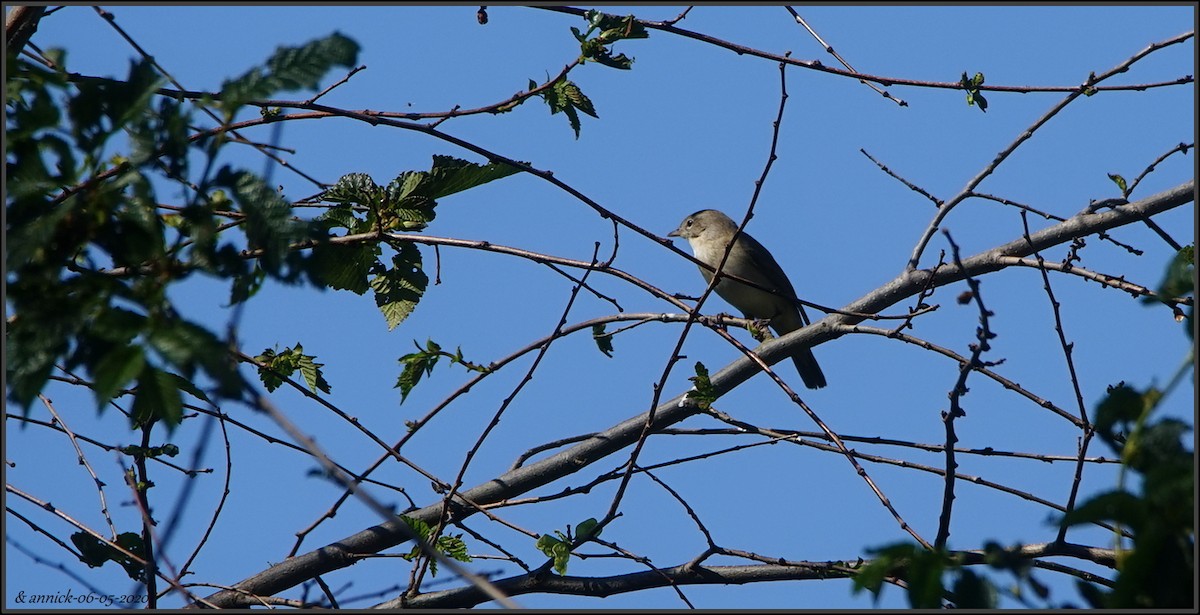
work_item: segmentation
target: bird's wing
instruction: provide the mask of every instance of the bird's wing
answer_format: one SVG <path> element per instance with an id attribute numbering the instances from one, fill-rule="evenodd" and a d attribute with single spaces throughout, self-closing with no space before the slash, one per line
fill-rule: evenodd
<path id="1" fill-rule="evenodd" d="M 797 295 L 788 277 L 782 268 L 767 249 L 749 234 L 743 232 L 740 237 L 740 241 L 744 241 L 749 255 L 755 266 L 756 271 L 762 272 L 766 277 L 769 286 L 782 293 L 789 299 L 797 300 Z M 806 326 L 811 323 L 801 303 L 795 304 L 799 311 L 802 323 Z"/>

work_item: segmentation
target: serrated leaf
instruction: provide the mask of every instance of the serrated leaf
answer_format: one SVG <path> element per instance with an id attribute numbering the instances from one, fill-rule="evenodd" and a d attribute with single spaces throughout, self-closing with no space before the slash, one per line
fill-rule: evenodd
<path id="1" fill-rule="evenodd" d="M 325 365 L 322 363 L 317 363 L 313 360 L 315 356 L 301 354 L 298 364 L 299 370 L 310 390 L 315 392 L 320 391 L 327 394 L 331 393 L 331 387 L 324 378 L 320 368 Z M 301 347 L 297 344 L 297 353 Z"/>
<path id="2" fill-rule="evenodd" d="M 395 386 L 401 390 L 403 403 L 410 392 L 419 382 L 422 377 L 431 374 L 441 355 L 439 353 L 440 348 L 432 340 L 428 340 L 427 345 L 430 349 L 424 350 L 417 346 L 418 352 L 405 355 L 399 358 L 399 362 L 404 366 Z"/>
<path id="3" fill-rule="evenodd" d="M 502 162 L 493 161 L 483 165 L 444 155 L 434 155 L 431 168 L 419 194 L 434 199 L 438 199 L 518 173 L 520 169 Z"/>
<path id="4" fill-rule="evenodd" d="M 564 96 L 580 111 L 595 118 L 598 118 L 591 101 L 580 89 L 576 84 L 570 81 L 564 81 L 562 88 L 562 95 Z"/>
<path id="5" fill-rule="evenodd" d="M 357 205 L 368 207 L 378 206 L 381 194 L 379 186 L 375 183 L 369 175 L 362 173 L 350 173 L 343 176 L 322 194 L 324 200 L 335 203 Z"/>
<path id="6" fill-rule="evenodd" d="M 375 302 L 384 315 L 389 331 L 408 317 L 416 306 L 424 292 L 428 282 L 428 278 L 421 268 L 422 264 L 419 252 L 411 243 L 403 243 L 400 252 L 393 259 L 393 268 L 385 271 L 371 279 L 370 284 L 375 293 Z"/>
<path id="7" fill-rule="evenodd" d="M 316 39 L 298 47 L 279 47 L 263 66 L 254 68 L 234 80 L 225 81 L 221 88 L 221 103 L 230 118 L 235 110 L 251 99 L 267 97 L 282 90 L 314 89 L 318 86 L 322 77 L 334 66 L 351 67 L 357 62 L 359 44 L 338 32 L 321 39 Z"/>
<path id="8" fill-rule="evenodd" d="M 362 296 L 370 287 L 368 276 L 377 262 L 381 249 L 377 243 L 359 244 L 342 244 L 322 243 L 314 247 L 310 258 L 309 273 L 314 283 L 337 290 L 348 290 Z"/>

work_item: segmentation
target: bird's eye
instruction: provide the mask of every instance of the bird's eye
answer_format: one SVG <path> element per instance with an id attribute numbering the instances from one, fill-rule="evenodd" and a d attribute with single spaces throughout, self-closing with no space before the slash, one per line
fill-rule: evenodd
<path id="1" fill-rule="evenodd" d="M 686 221 L 686 226 L 691 227 L 693 224 L 693 220 L 690 219 Z"/>

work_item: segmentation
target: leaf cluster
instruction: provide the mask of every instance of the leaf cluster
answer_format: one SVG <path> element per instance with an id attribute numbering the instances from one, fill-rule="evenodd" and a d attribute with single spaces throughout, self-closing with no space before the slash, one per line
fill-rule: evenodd
<path id="1" fill-rule="evenodd" d="M 966 99 L 969 106 L 978 106 L 982 112 L 986 112 L 988 104 L 980 89 L 985 80 L 983 73 L 977 72 L 974 76 L 969 78 L 965 71 L 961 75 L 960 85 L 966 92 Z"/>
<path id="2" fill-rule="evenodd" d="M 414 339 L 414 344 L 417 348 L 417 352 L 407 354 L 399 358 L 399 363 L 404 366 L 395 386 L 401 390 L 402 395 L 401 404 L 423 376 L 431 375 L 434 368 L 441 358 L 447 358 L 451 365 L 456 364 L 462 365 L 469 371 L 481 373 L 489 373 L 492 368 L 465 360 L 460 347 L 452 354 L 443 350 L 439 344 L 429 339 L 424 349 Z"/>
<path id="3" fill-rule="evenodd" d="M 622 17 L 604 13 L 596 10 L 589 10 L 583 15 L 589 26 L 585 33 L 574 27 L 570 29 L 581 46 L 581 61 L 593 61 L 606 66 L 626 70 L 631 68 L 633 60 L 622 53 L 614 56 L 609 46 L 621 40 L 649 38 L 648 30 L 632 15 Z"/>
<path id="4" fill-rule="evenodd" d="M 314 392 L 330 393 L 331 387 L 324 378 L 321 369 L 325 364 L 314 362 L 315 356 L 304 354 L 302 345 L 298 342 L 294 348 L 286 348 L 281 352 L 276 352 L 272 349 L 266 349 L 254 359 L 261 365 L 258 369 L 259 377 L 268 391 L 273 391 L 283 384 L 285 378 L 299 370 L 307 386 Z"/>
<path id="5" fill-rule="evenodd" d="M 436 541 L 431 541 L 433 529 L 429 524 L 419 519 L 401 515 L 400 519 L 406 523 L 419 537 L 425 543 L 447 557 L 462 562 L 469 562 L 473 560 L 468 553 L 466 545 L 462 538 L 462 534 L 446 535 L 439 536 Z M 424 556 L 420 546 L 414 546 L 411 551 L 401 556 L 408 561 L 414 561 Z M 431 576 L 437 576 L 437 559 L 429 559 Z"/>
<path id="6" fill-rule="evenodd" d="M 555 572 L 560 575 L 566 574 L 571 552 L 580 545 L 599 536 L 603 529 L 595 518 L 590 518 L 578 524 L 573 535 L 569 525 L 565 533 L 557 530 L 554 531 L 554 535 L 544 534 L 538 538 L 534 546 L 550 558 Z"/>
<path id="7" fill-rule="evenodd" d="M 352 234 L 379 233 L 396 230 L 421 231 L 435 218 L 437 199 L 517 173 L 519 169 L 508 164 L 492 162 L 482 165 L 448 156 L 434 155 L 430 171 L 404 171 L 385 186 L 380 186 L 364 173 L 346 174 L 322 194 L 322 198 L 335 205 L 316 220 L 327 230 L 341 228 Z M 319 243 L 312 251 L 314 282 L 321 285 L 362 294 L 371 289 L 390 331 L 410 315 L 423 295 L 428 283 L 428 276 L 423 272 L 421 254 L 412 242 L 395 241 L 396 254 L 392 256 L 390 266 L 380 259 L 381 249 L 375 242 L 353 244 Z"/>
<path id="8" fill-rule="evenodd" d="M 8 322 L 6 379 L 9 399 L 27 408 L 41 391 L 55 366 L 89 373 L 99 409 L 120 395 L 133 393 L 131 420 L 136 427 L 162 421 L 172 429 L 182 418 L 182 393 L 208 399 L 195 383 L 202 374 L 219 397 L 239 399 L 248 388 L 225 344 L 214 332 L 181 316 L 168 289 L 199 271 L 230 283 L 230 303 L 249 300 L 267 276 L 294 284 L 312 265 L 292 244 L 319 236 L 320 226 L 294 219 L 290 203 L 251 172 L 213 165 L 224 139 L 190 140 L 193 107 L 157 94 L 162 79 L 149 59 L 132 62 L 125 79 L 72 79 L 67 72 L 65 53 L 52 50 L 53 71 L 8 53 L 6 93 L 7 173 L 6 218 L 7 298 L 14 316 Z M 228 83 L 217 97 L 230 117 L 244 101 L 282 89 L 313 87 L 330 68 L 355 62 L 358 45 L 337 34 L 294 48 L 280 49 L 264 66 Z M 170 183 L 195 187 L 184 205 L 161 212 L 159 190 Z M 199 170 L 189 161 L 197 151 L 209 162 Z"/>

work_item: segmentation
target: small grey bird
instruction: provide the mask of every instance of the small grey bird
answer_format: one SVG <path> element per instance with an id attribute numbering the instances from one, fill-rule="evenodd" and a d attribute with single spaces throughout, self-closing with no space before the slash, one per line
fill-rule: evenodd
<path id="1" fill-rule="evenodd" d="M 771 328 L 780 336 L 800 328 L 809 322 L 802 306 L 794 301 L 796 294 L 784 271 L 766 248 L 747 233 L 741 232 L 723 268 L 723 272 L 743 278 L 781 293 L 776 295 L 724 277 L 715 288 L 716 293 L 749 319 L 768 320 Z M 718 266 L 730 241 L 737 229 L 737 224 L 725 214 L 717 210 L 705 209 L 687 216 L 675 231 L 668 233 L 669 237 L 681 237 L 688 241 L 696 259 L 714 268 Z M 810 349 L 804 348 L 791 356 L 806 387 L 815 389 L 827 386 L 825 376 Z M 706 282 L 711 281 L 713 273 L 703 268 L 699 269 Z"/>

